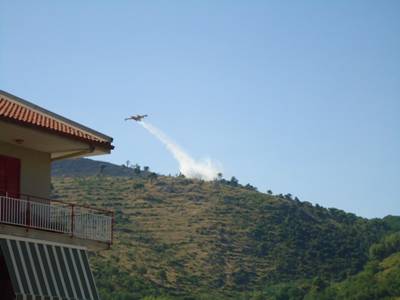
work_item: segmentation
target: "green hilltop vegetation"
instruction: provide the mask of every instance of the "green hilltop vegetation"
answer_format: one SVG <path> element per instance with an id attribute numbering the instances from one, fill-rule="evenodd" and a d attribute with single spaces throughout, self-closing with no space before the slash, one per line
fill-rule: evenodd
<path id="1" fill-rule="evenodd" d="M 271 191 L 263 194 L 250 185 L 243 186 L 234 178 L 228 181 L 221 178 L 212 182 L 189 179 L 179 176 L 162 176 L 136 166 L 119 166 L 83 159 L 57 163 L 52 181 L 53 197 L 72 202 L 114 209 L 116 214 L 115 242 L 111 249 L 90 255 L 101 297 L 105 300 L 228 299 L 280 299 L 400 299 L 400 217 L 390 216 L 380 219 L 365 219 L 335 208 L 327 208 L 301 201 L 291 195 L 273 195 Z M 82 175 L 77 171 L 82 161 Z"/>
<path id="2" fill-rule="evenodd" d="M 107 162 L 93 160 L 84 158 L 79 159 L 69 159 L 65 160 L 57 161 L 52 164 L 52 168 L 51 172 L 53 177 L 72 177 L 76 176 L 80 177 L 85 176 L 95 176 L 100 174 L 106 176 L 119 176 L 142 177 L 147 177 L 149 168 L 147 167 L 141 170 L 140 166 L 136 165 L 131 166 L 128 160 L 125 165 L 120 166 Z"/>

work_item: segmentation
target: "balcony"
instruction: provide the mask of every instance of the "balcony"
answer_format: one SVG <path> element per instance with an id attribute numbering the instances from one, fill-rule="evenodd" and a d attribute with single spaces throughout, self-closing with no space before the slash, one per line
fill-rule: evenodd
<path id="1" fill-rule="evenodd" d="M 94 208 L 81 205 L 67 203 L 62 201 L 46 199 L 27 195 L 21 195 L 17 198 L 6 195 L 0 195 L 0 226 L 2 226 L 0 233 L 5 233 L 32 237 L 33 233 L 36 238 L 45 239 L 86 246 L 94 249 L 105 248 L 104 245 L 110 246 L 113 241 L 113 229 L 114 215 L 113 211 Z"/>

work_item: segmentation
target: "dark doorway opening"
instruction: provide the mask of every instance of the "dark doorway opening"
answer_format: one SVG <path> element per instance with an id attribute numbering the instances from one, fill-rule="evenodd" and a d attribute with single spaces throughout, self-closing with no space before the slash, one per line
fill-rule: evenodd
<path id="1" fill-rule="evenodd" d="M 0 155 L 0 196 L 3 196 L 15 198 L 19 198 L 20 194 L 20 177 L 21 163 L 19 159 L 2 155 Z M 20 212 L 20 203 L 12 200 L 8 200 L 5 198 L 0 198 L 0 222 L 14 222 L 18 214 L 16 212 Z"/>
<path id="2" fill-rule="evenodd" d="M 0 296 L 2 300 L 11 300 L 15 299 L 15 295 L 11 280 L 9 274 L 6 263 L 5 259 L 0 248 L 0 291 L 1 295 Z"/>
<path id="3" fill-rule="evenodd" d="M 20 175 L 21 163 L 19 159 L 2 155 L 0 155 L 0 194 L 7 195 L 13 197 L 18 198 L 20 193 Z"/>

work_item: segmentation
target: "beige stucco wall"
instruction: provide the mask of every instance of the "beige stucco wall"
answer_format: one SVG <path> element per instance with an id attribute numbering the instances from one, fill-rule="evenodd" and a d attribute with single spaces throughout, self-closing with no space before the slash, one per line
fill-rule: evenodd
<path id="1" fill-rule="evenodd" d="M 17 158 L 21 160 L 21 180 L 20 185 L 21 189 L 21 193 L 26 194 L 47 198 L 49 198 L 50 193 L 51 175 L 51 167 L 50 154 L 48 153 L 35 151 L 15 145 L 5 143 L 0 141 L 0 154 Z"/>

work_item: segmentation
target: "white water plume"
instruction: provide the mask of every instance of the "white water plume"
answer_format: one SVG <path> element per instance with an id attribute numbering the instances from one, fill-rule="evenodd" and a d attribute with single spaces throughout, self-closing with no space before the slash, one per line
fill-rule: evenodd
<path id="1" fill-rule="evenodd" d="M 215 179 L 220 171 L 220 168 L 213 162 L 209 159 L 205 159 L 201 161 L 198 161 L 194 159 L 188 154 L 183 150 L 166 135 L 160 130 L 154 126 L 146 122 L 141 121 L 137 123 L 139 123 L 148 131 L 166 146 L 166 147 L 178 162 L 179 164 L 179 169 L 182 174 L 189 178 L 195 178 L 210 181 Z"/>

